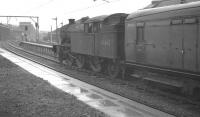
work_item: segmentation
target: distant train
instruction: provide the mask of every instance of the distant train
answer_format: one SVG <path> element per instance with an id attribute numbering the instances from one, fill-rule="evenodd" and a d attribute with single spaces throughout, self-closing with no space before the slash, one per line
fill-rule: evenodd
<path id="1" fill-rule="evenodd" d="M 128 15 L 129 14 L 120 13 L 109 15 L 105 15 L 92 18 L 83 18 L 77 21 L 71 19 L 68 24 L 62 27 L 60 31 L 61 41 L 60 45 L 54 45 L 55 51 L 58 53 L 60 62 L 70 65 L 75 65 L 79 68 L 89 67 L 96 72 L 107 71 L 111 77 L 115 77 L 125 72 L 127 68 L 134 68 L 138 67 L 171 72 L 181 73 L 185 75 L 194 76 L 195 80 L 189 77 L 181 79 L 180 82 L 184 82 L 188 86 L 193 88 L 191 90 L 200 91 L 200 23 L 199 25 L 200 17 L 200 2 L 191 3 L 148 9 L 140 10 Z"/>

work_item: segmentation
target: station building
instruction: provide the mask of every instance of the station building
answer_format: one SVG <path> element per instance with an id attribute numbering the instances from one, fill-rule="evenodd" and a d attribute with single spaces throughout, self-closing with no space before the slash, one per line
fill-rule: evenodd
<path id="1" fill-rule="evenodd" d="M 36 30 L 31 22 L 20 22 L 19 25 L 19 27 L 22 33 L 22 40 L 25 41 L 36 42 L 37 40 L 36 41 L 37 35 Z"/>

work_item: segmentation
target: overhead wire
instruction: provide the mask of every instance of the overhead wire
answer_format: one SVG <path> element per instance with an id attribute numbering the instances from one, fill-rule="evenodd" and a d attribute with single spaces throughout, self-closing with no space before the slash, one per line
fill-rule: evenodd
<path id="1" fill-rule="evenodd" d="M 120 1 L 120 0 L 109 1 L 107 0 L 101 0 L 105 2 L 103 3 L 92 6 L 90 6 L 86 7 L 71 11 L 64 13 L 64 15 L 73 13 L 83 11 L 89 9 L 98 7 L 102 6 L 106 4 L 109 4 Z M 50 0 L 46 2 L 35 7 L 31 9 L 24 13 L 27 14 L 35 10 L 40 9 L 45 6 L 49 4 L 55 0 Z"/>
<path id="2" fill-rule="evenodd" d="M 78 9 L 64 13 L 65 15 L 68 14 L 69 14 L 82 11 L 87 10 L 89 9 L 98 7 L 103 6 L 103 5 L 112 3 L 120 1 L 121 0 L 117 0 L 111 1 L 103 0 L 101 0 L 106 2 L 96 5 L 92 6 L 90 6 Z"/>
<path id="3" fill-rule="evenodd" d="M 32 12 L 34 10 L 39 9 L 49 4 L 55 0 L 50 0 L 46 2 L 35 7 L 27 11 L 26 14 Z"/>

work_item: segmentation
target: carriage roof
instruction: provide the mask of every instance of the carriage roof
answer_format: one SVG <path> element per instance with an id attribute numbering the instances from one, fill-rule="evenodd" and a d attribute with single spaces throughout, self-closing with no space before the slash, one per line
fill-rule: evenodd
<path id="1" fill-rule="evenodd" d="M 137 11 L 129 15 L 126 20 L 128 21 L 133 20 L 145 20 L 160 19 L 158 18 L 162 19 L 171 17 L 186 16 L 196 15 L 200 15 L 200 2 L 193 2 L 189 3 L 176 5 L 167 6 L 163 7 L 155 8 L 140 10 Z"/>

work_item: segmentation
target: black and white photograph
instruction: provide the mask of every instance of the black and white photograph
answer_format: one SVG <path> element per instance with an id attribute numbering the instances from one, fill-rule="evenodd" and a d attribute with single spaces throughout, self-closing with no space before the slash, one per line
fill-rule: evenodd
<path id="1" fill-rule="evenodd" d="M 1 1 L 0 14 L 0 117 L 200 117 L 200 0 L 7 0 Z"/>

